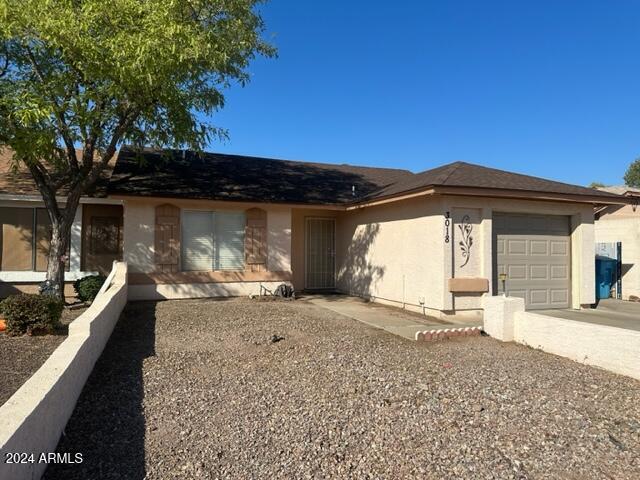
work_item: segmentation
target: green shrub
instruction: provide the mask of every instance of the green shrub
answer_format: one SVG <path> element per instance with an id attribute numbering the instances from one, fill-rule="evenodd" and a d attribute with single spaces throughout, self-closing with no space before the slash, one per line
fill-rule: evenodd
<path id="1" fill-rule="evenodd" d="M 90 275 L 74 281 L 74 289 L 78 297 L 82 301 L 93 301 L 97 295 L 100 289 L 106 280 L 106 277 L 102 275 Z"/>
<path id="2" fill-rule="evenodd" d="M 7 333 L 10 335 L 20 335 L 26 333 L 30 334 L 42 332 L 51 333 L 60 325 L 60 319 L 64 305 L 62 301 L 56 297 L 48 295 L 26 294 L 17 294 L 9 297 L 1 302 L 1 310 L 6 321 Z"/>

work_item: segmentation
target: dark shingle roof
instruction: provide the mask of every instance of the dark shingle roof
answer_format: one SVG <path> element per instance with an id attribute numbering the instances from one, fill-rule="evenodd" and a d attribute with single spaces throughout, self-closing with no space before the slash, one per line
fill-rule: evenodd
<path id="1" fill-rule="evenodd" d="M 145 149 L 139 154 L 130 148 L 124 146 L 110 164 L 116 167 L 106 171 L 94 191 L 89 196 L 103 197 L 109 194 L 156 197 L 329 205 L 344 205 L 398 195 L 431 187 L 478 188 L 584 196 L 606 203 L 607 199 L 620 201 L 621 196 L 613 193 L 500 170 L 462 162 L 456 162 L 414 174 L 407 170 L 304 162 L 212 153 L 199 154 L 175 150 L 159 150 Z M 39 195 L 29 174 L 24 168 L 14 174 L 9 170 L 11 151 L 0 149 L 0 194 Z"/>
<path id="2" fill-rule="evenodd" d="M 122 148 L 109 187 L 109 194 L 200 199 L 310 204 L 341 205 L 369 196 L 414 174 L 406 170 L 313 163 L 213 153 L 196 154 L 192 152 L 144 150 L 139 157 L 132 149 L 126 148 Z"/>
<path id="3" fill-rule="evenodd" d="M 415 174 L 406 170 L 303 162 L 211 153 L 199 155 L 192 152 L 147 150 L 138 155 L 131 149 L 125 147 L 121 150 L 109 187 L 109 194 L 284 203 L 341 205 L 395 195 L 430 187 L 469 187 L 586 196 L 619 200 L 620 196 L 593 189 L 500 170 L 462 162 L 456 162 Z M 355 197 L 351 191 L 355 186 Z"/>
<path id="4" fill-rule="evenodd" d="M 417 173 L 411 178 L 388 187 L 377 193 L 377 196 L 393 195 L 405 192 L 428 187 L 457 187 L 511 190 L 548 193 L 567 195 L 582 195 L 616 199 L 617 195 L 595 189 L 545 179 L 482 166 L 464 162 L 455 162 L 443 166 Z"/>

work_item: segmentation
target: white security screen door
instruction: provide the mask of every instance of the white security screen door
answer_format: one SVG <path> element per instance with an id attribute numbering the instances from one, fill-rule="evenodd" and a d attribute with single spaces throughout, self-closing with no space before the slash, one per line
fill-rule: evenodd
<path id="1" fill-rule="evenodd" d="M 323 218 L 308 218 L 306 224 L 306 283 L 305 288 L 310 289 L 330 289 L 335 288 L 335 220 Z"/>

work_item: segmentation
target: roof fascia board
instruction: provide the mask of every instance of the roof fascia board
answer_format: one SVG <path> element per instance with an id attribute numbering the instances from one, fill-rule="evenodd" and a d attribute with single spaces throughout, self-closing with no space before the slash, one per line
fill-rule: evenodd
<path id="1" fill-rule="evenodd" d="M 421 196 L 438 195 L 446 195 L 492 197 L 530 200 L 541 201 L 557 201 L 577 203 L 584 203 L 602 205 L 623 205 L 633 203 L 631 199 L 619 196 L 621 198 L 584 195 L 551 193 L 531 191 L 487 188 L 473 187 L 462 187 L 430 186 L 414 191 L 406 192 L 389 196 L 349 205 L 346 210 L 351 210 L 404 200 Z"/>
<path id="2" fill-rule="evenodd" d="M 624 205 L 632 203 L 631 200 L 622 196 L 617 197 L 604 197 L 596 195 L 581 195 L 519 190 L 501 189 L 474 187 L 448 187 L 435 187 L 435 193 L 440 194 L 463 196 L 477 196 L 520 199 L 542 201 L 559 201 L 577 203 L 585 203 L 603 205 Z"/>
<path id="3" fill-rule="evenodd" d="M 41 195 L 4 194 L 0 194 L 0 200 L 5 201 L 12 201 L 35 202 L 43 203 L 44 201 Z M 100 204 L 121 205 L 123 201 L 111 198 L 92 197 L 80 197 L 80 204 Z M 61 204 L 66 203 L 67 199 L 63 197 L 56 196 L 56 201 Z"/>
<path id="4" fill-rule="evenodd" d="M 121 201 L 131 200 L 148 201 L 161 201 L 165 202 L 172 201 L 178 202 L 183 201 L 204 203 L 219 202 L 223 202 L 232 205 L 243 207 L 252 207 L 256 205 L 263 205 L 285 207 L 324 210 L 331 210 L 342 211 L 346 210 L 346 206 L 342 205 L 310 204 L 297 203 L 275 202 L 247 201 L 224 200 L 208 199 L 199 199 L 179 197 L 140 196 L 138 195 L 110 195 L 108 198 Z"/>
<path id="5" fill-rule="evenodd" d="M 349 205 L 346 208 L 347 211 L 370 207 L 409 199 L 419 197 L 433 195 L 435 192 L 433 188 L 427 188 L 409 193 L 403 193 L 391 196 L 374 199 Z"/>

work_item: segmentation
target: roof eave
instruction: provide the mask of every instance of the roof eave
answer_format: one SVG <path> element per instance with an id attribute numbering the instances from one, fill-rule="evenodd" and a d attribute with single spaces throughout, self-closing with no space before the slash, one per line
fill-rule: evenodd
<path id="1" fill-rule="evenodd" d="M 148 201 L 165 201 L 188 202 L 220 202 L 242 206 L 250 207 L 257 204 L 284 207 L 297 208 L 318 209 L 342 211 L 346 209 L 346 205 L 336 204 L 308 203 L 292 202 L 281 202 L 269 201 L 247 200 L 221 199 L 194 198 L 173 196 L 151 195 L 138 195 L 118 193 L 109 194 L 108 198 L 125 201 L 127 200 Z"/>
<path id="2" fill-rule="evenodd" d="M 619 195 L 611 194 L 611 196 L 556 193 L 535 191 L 478 187 L 440 186 L 430 185 L 395 194 L 373 198 L 363 201 L 353 203 L 347 206 L 347 210 L 363 208 L 422 196 L 439 195 L 473 196 L 530 200 L 539 201 L 549 201 L 579 203 L 583 203 L 600 206 L 615 205 L 624 205 L 633 203 L 632 198 Z"/>

